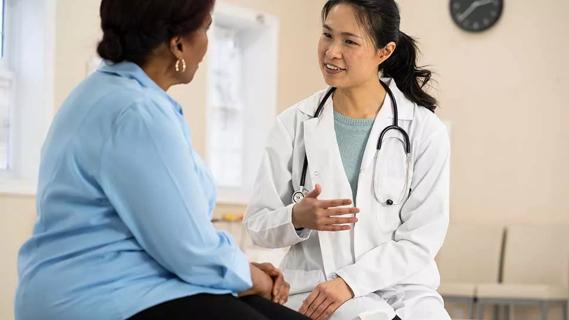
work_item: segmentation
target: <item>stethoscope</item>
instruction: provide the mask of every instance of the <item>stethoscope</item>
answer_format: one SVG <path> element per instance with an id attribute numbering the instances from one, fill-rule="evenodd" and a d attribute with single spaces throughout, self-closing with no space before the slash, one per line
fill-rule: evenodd
<path id="1" fill-rule="evenodd" d="M 383 129 L 377 141 L 373 171 L 374 181 L 373 185 L 375 198 L 379 202 L 389 206 L 399 203 L 404 197 L 406 192 L 409 188 L 412 175 L 411 146 L 408 134 L 405 130 L 398 125 L 398 111 L 397 102 L 391 90 L 387 84 L 380 80 L 380 83 L 387 93 L 392 103 L 393 117 L 393 124 Z M 406 172 L 405 183 L 401 193 L 395 201 L 395 195 L 382 195 L 380 194 L 375 182 L 375 177 L 377 161 L 379 153 L 382 147 L 384 137 L 386 133 L 393 130 L 397 131 L 402 135 L 403 139 L 407 167 Z M 300 185 L 297 191 L 292 194 L 292 202 L 296 204 L 302 201 L 308 191 L 305 186 L 308 164 L 308 159 L 306 153 L 305 154 L 300 183 Z M 333 87 L 328 90 L 315 112 L 313 118 L 319 117 L 325 104 L 331 95 L 335 92 L 336 88 Z"/>

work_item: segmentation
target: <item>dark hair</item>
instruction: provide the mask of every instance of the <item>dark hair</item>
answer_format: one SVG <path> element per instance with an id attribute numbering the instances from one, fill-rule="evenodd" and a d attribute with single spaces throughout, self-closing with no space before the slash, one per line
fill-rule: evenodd
<path id="1" fill-rule="evenodd" d="M 416 66 L 418 48 L 414 39 L 399 30 L 400 24 L 400 18 L 399 9 L 394 0 L 328 0 L 322 10 L 322 19 L 325 20 L 332 8 L 337 5 L 343 3 L 351 5 L 356 11 L 360 22 L 367 28 L 376 48 L 382 48 L 390 42 L 396 42 L 396 49 L 392 56 L 378 67 L 383 75 L 393 78 L 399 88 L 409 100 L 434 112 L 437 102 L 435 98 L 422 89 L 431 80 L 431 71 Z"/>
<path id="2" fill-rule="evenodd" d="M 188 35 L 199 28 L 213 8 L 215 0 L 102 0 L 100 8 L 101 26 L 103 33 L 103 39 L 98 43 L 97 52 L 102 58 L 115 63 L 123 61 L 130 61 L 142 66 L 151 52 L 160 45 L 169 41 L 172 37 Z"/>

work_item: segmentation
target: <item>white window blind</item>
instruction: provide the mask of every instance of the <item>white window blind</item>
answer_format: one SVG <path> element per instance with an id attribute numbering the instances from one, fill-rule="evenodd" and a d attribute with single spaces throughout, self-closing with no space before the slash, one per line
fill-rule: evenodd
<path id="1" fill-rule="evenodd" d="M 55 32 L 56 0 L 0 0 L 2 11 L 1 31 L 2 53 L 0 60 L 0 194 L 33 194 L 36 183 L 41 146 L 53 114 L 53 80 Z"/>
<path id="2" fill-rule="evenodd" d="M 213 29 L 214 39 L 212 47 L 212 66 L 211 73 L 213 86 L 211 91 L 211 118 L 209 130 L 210 134 L 210 164 L 218 185 L 229 187 L 239 187 L 242 182 L 243 124 L 243 102 L 240 95 L 242 91 L 241 85 L 242 71 L 242 55 L 237 36 L 237 30 L 220 26 Z"/>
<path id="3" fill-rule="evenodd" d="M 208 57 L 207 159 L 215 178 L 218 189 L 218 201 L 228 203 L 247 203 L 259 166 L 268 132 L 273 123 L 276 110 L 278 20 L 274 16 L 241 7 L 219 3 L 215 8 L 214 21 L 210 35 L 211 44 Z"/>

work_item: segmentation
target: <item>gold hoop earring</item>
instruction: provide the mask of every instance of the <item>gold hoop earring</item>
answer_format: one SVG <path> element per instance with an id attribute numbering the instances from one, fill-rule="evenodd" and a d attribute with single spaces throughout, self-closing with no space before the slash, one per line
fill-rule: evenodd
<path id="1" fill-rule="evenodd" d="M 175 66 L 175 70 L 176 72 L 180 72 L 182 73 L 186 71 L 186 63 L 184 59 L 182 58 L 180 58 L 176 61 Z M 181 64 L 181 68 L 180 66 Z"/>

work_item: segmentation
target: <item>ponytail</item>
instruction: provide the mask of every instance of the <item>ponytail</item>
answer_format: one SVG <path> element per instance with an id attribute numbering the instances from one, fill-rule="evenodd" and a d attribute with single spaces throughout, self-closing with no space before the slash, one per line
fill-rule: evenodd
<path id="1" fill-rule="evenodd" d="M 393 78 L 400 90 L 404 93 L 407 98 L 418 105 L 425 107 L 433 112 L 435 111 L 437 102 L 435 98 L 424 91 L 423 87 L 430 81 L 432 73 L 428 70 L 417 66 L 416 64 L 418 48 L 414 39 L 403 32 L 399 31 L 399 37 L 396 48 L 392 56 L 379 67 L 384 76 Z"/>

